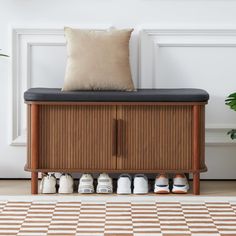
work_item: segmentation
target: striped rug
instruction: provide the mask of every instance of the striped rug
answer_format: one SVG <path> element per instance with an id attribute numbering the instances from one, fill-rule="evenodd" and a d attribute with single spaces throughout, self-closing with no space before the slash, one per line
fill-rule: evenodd
<path id="1" fill-rule="evenodd" d="M 217 236 L 236 235 L 236 202 L 212 202 L 203 201 L 199 202 L 161 201 L 146 202 L 124 201 L 91 202 L 87 201 L 51 201 L 47 200 L 19 201 L 9 200 L 0 202 L 0 234 L 5 236 L 12 235 L 30 236 L 43 235 L 66 236 L 83 235 L 128 236 L 135 235 L 139 236 L 143 235 L 168 236 L 188 236 L 192 235 L 201 236 L 211 235 Z"/>

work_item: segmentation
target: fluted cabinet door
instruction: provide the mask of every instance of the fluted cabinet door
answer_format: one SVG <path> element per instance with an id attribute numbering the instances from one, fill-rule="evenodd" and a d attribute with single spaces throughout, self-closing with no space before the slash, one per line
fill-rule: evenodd
<path id="1" fill-rule="evenodd" d="M 117 168 L 121 170 L 154 170 L 177 171 L 191 170 L 193 161 L 192 156 L 192 106 L 183 105 L 175 106 L 161 105 L 157 106 L 153 105 L 139 105 L 137 106 L 134 105 L 130 106 L 117 106 L 118 131 L 117 146 Z"/>
<path id="2" fill-rule="evenodd" d="M 39 131 L 40 137 L 39 152 L 39 169 L 64 170 L 111 170 L 116 169 L 116 153 L 113 153 L 114 138 L 114 130 L 113 123 L 116 118 L 116 106 L 105 106 L 101 105 L 97 106 L 77 105 L 40 105 L 40 118 Z"/>

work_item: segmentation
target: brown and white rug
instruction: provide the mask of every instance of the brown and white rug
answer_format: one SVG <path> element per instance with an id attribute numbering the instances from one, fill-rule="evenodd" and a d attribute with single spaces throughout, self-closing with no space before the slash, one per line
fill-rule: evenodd
<path id="1" fill-rule="evenodd" d="M 168 236 L 185 236 L 189 235 L 204 236 L 211 235 L 217 236 L 236 235 L 236 201 L 189 201 L 164 200 L 158 201 L 111 201 L 86 201 L 84 197 L 81 201 L 63 201 L 61 197 L 60 200 L 26 200 L 0 200 L 0 235 L 22 235 L 20 236 L 52 235 L 56 236 L 83 235 L 128 236 L 135 235 L 139 236 L 143 235 Z"/>

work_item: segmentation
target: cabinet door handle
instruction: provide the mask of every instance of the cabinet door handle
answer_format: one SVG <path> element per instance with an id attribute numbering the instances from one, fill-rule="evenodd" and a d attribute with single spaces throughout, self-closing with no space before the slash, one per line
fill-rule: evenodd
<path id="1" fill-rule="evenodd" d="M 112 156 L 116 156 L 117 154 L 117 120 L 115 119 L 113 119 L 112 126 Z"/>
<path id="2" fill-rule="evenodd" d="M 117 122 L 117 156 L 121 156 L 122 155 L 123 143 L 123 133 L 122 135 L 123 127 L 123 121 L 120 119 L 118 119 Z"/>

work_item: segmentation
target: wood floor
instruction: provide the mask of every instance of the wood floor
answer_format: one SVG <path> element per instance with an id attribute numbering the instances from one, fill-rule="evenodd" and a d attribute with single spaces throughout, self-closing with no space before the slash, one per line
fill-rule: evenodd
<path id="1" fill-rule="evenodd" d="M 201 184 L 201 195 L 206 196 L 236 196 L 236 181 L 202 181 Z M 28 180 L 0 180 L 0 195 L 30 195 L 30 181 Z M 192 193 L 187 194 L 192 196 Z M 149 194 L 152 195 L 152 193 Z"/>

